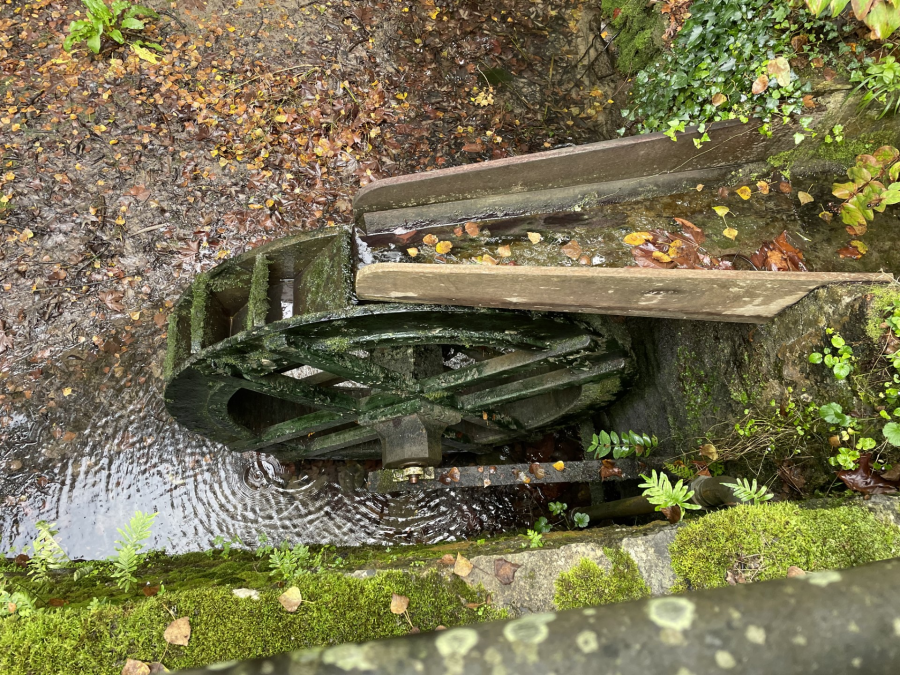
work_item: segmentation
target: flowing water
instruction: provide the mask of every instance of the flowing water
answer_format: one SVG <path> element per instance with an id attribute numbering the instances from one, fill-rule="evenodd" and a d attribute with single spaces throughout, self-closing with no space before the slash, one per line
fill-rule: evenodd
<path id="1" fill-rule="evenodd" d="M 270 540 L 345 545 L 426 543 L 466 538 L 532 523 L 537 502 L 556 496 L 521 487 L 480 491 L 438 490 L 403 496 L 375 495 L 355 486 L 359 467 L 324 461 L 284 466 L 263 453 L 236 454 L 180 428 L 164 411 L 161 380 L 153 374 L 153 358 L 158 363 L 159 345 L 150 346 L 154 332 L 138 326 L 133 329 L 132 351 L 124 351 L 113 369 L 74 350 L 63 362 L 44 368 L 63 383 L 74 383 L 72 393 L 41 409 L 25 401 L 7 421 L 0 437 L 0 531 L 3 547 L 23 548 L 33 537 L 37 520 L 56 522 L 64 548 L 73 558 L 106 556 L 112 552 L 117 532 L 136 510 L 159 512 L 151 545 L 175 553 L 208 548 L 215 536 L 255 543 L 261 533 Z M 707 233 L 706 247 L 712 255 L 751 254 L 760 244 L 784 231 L 804 252 L 810 271 L 895 271 L 900 269 L 900 250 L 892 244 L 899 225 L 897 214 L 880 215 L 864 238 L 870 250 L 860 261 L 841 258 L 835 252 L 850 239 L 838 217 L 827 223 L 816 215 L 828 204 L 831 176 L 804 180 L 816 202 L 800 207 L 795 193 L 756 194 L 745 202 L 732 192 L 726 199 L 717 194 L 715 186 L 642 202 L 609 204 L 581 213 L 566 224 L 555 225 L 542 218 L 521 218 L 509 223 L 482 223 L 479 236 L 455 235 L 452 227 L 434 233 L 455 245 L 450 255 L 438 257 L 425 245 L 414 259 L 406 252 L 411 240 L 384 241 L 371 251 L 374 260 L 462 263 L 486 254 L 519 264 L 623 266 L 631 263 L 629 248 L 620 242 L 627 233 L 661 228 L 676 232 L 672 217 L 688 219 Z M 526 457 L 570 457 L 578 451 L 565 443 L 522 450 Z M 711 207 L 725 204 L 732 210 L 726 223 L 739 231 L 735 242 L 721 234 L 726 225 Z M 571 240 L 577 241 L 585 258 L 571 258 L 560 249 Z M 541 233 L 541 242 L 533 243 L 526 232 Z M 500 246 L 510 246 L 506 259 L 497 251 Z"/>

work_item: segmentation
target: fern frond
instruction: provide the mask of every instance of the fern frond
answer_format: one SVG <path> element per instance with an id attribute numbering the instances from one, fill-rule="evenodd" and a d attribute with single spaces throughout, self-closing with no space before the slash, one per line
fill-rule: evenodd
<path id="1" fill-rule="evenodd" d="M 643 494 L 651 504 L 655 505 L 657 511 L 674 506 L 678 506 L 683 509 L 699 509 L 700 506 L 689 501 L 695 493 L 685 485 L 681 479 L 673 486 L 665 473 L 658 473 L 654 469 L 650 478 L 642 474 L 641 477 L 646 481 L 638 486 L 644 489 Z"/>
<path id="2" fill-rule="evenodd" d="M 723 483 L 724 486 L 731 488 L 736 498 L 745 503 L 750 503 L 757 505 L 774 497 L 773 493 L 769 492 L 766 486 L 758 486 L 756 479 L 753 479 L 752 484 L 746 478 L 738 478 L 735 483 Z"/>

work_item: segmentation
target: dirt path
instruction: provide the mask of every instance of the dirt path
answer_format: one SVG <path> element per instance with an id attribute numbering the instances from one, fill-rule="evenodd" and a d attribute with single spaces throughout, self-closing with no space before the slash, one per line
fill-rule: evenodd
<path id="1" fill-rule="evenodd" d="M 41 1 L 0 5 L 0 148 L 0 467 L 0 517 L 10 538 L 45 514 L 48 490 L 65 490 L 79 461 L 96 464 L 105 444 L 129 451 L 125 436 L 108 437 L 96 420 L 118 420 L 119 430 L 152 455 L 161 441 L 130 423 L 151 413 L 158 425 L 168 426 L 159 398 L 167 309 L 193 276 L 232 255 L 294 231 L 349 222 L 353 195 L 360 185 L 384 177 L 610 138 L 619 119 L 615 98 L 620 84 L 604 52 L 592 11 L 584 2 L 507 0 L 484 2 L 289 2 L 285 0 L 186 0 L 174 4 L 147 32 L 166 49 L 155 65 L 109 42 L 97 58 L 82 48 L 68 55 L 60 46 L 80 2 Z M 177 464 L 192 445 L 203 455 L 203 442 L 184 434 L 165 442 L 169 460 Z M 107 468 L 110 484 L 91 498 L 102 500 L 115 490 L 116 470 Z"/>

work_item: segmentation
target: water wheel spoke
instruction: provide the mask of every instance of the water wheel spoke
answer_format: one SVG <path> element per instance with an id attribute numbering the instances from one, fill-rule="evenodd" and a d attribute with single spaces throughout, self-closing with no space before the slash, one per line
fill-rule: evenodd
<path id="1" fill-rule="evenodd" d="M 241 451 L 257 450 L 273 444 L 288 442 L 303 436 L 308 436 L 316 432 L 342 425 L 355 420 L 355 415 L 344 415 L 329 411 L 317 411 L 317 412 L 304 415 L 271 426 L 266 429 L 255 439 L 233 444 L 234 449 Z"/>
<path id="2" fill-rule="evenodd" d="M 246 375 L 242 387 L 271 396 L 325 410 L 342 411 L 355 411 L 358 406 L 356 399 L 344 393 L 328 388 L 306 384 L 301 381 L 282 374 L 273 374 L 264 376 Z"/>

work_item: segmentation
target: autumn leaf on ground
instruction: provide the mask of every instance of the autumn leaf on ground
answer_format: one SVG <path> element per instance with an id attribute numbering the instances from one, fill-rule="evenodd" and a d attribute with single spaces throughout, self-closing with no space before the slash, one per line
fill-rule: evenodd
<path id="1" fill-rule="evenodd" d="M 131 43 L 131 48 L 140 59 L 152 64 L 157 64 L 159 61 L 159 56 L 155 53 L 144 47 L 134 43 Z"/>
<path id="2" fill-rule="evenodd" d="M 167 643 L 182 646 L 187 646 L 189 642 L 191 631 L 190 622 L 188 617 L 182 617 L 171 622 L 164 631 L 164 638 Z"/>
<path id="3" fill-rule="evenodd" d="M 439 240 L 438 237 L 432 234 L 428 234 L 423 237 L 423 243 L 430 246 L 433 246 L 437 244 Z"/>
<path id="4" fill-rule="evenodd" d="M 401 615 L 407 610 L 410 601 L 407 596 L 391 593 L 390 611 L 397 615 Z"/>
<path id="5" fill-rule="evenodd" d="M 445 254 L 449 252 L 453 247 L 452 243 L 448 241 L 439 241 L 435 247 L 435 251 L 439 254 Z"/>
<path id="6" fill-rule="evenodd" d="M 738 234 L 738 230 L 731 227 L 727 227 L 723 232 L 724 236 L 732 240 L 735 240 Z"/>
<path id="7" fill-rule="evenodd" d="M 660 262 L 665 263 L 671 262 L 672 258 L 667 254 L 660 251 L 654 251 L 652 254 L 652 258 Z"/>
<path id="8" fill-rule="evenodd" d="M 823 211 L 818 214 L 818 217 L 826 222 L 831 222 L 833 218 L 833 214 L 827 211 Z"/>
<path id="9" fill-rule="evenodd" d="M 863 242 L 859 240 L 852 240 L 849 245 L 854 247 L 858 250 L 861 255 L 865 255 L 867 253 L 868 249 L 867 245 Z"/>
<path id="10" fill-rule="evenodd" d="M 473 237 L 478 236 L 480 232 L 480 228 L 478 224 L 474 222 L 467 222 L 465 225 L 465 230 L 467 234 Z"/>
<path id="11" fill-rule="evenodd" d="M 757 187 L 760 193 L 764 195 L 768 195 L 770 191 L 770 186 L 768 182 L 764 181 L 757 182 Z"/>
<path id="12" fill-rule="evenodd" d="M 582 249 L 579 243 L 573 239 L 560 248 L 561 252 L 571 259 L 576 260 L 582 255 Z"/>
<path id="13" fill-rule="evenodd" d="M 142 202 L 146 201 L 151 196 L 151 192 L 144 184 L 140 184 L 134 186 L 124 193 L 127 196 L 131 196 Z"/>
<path id="14" fill-rule="evenodd" d="M 764 92 L 768 89 L 769 83 L 769 78 L 764 74 L 762 74 L 754 81 L 751 90 L 753 95 L 758 95 Z"/>
<path id="15" fill-rule="evenodd" d="M 660 510 L 670 523 L 675 524 L 679 522 L 682 517 L 682 513 L 681 508 L 677 505 L 673 505 L 675 506 L 661 508 Z"/>
<path id="16" fill-rule="evenodd" d="M 792 187 L 790 182 L 784 181 L 780 181 L 778 187 L 780 192 L 786 194 L 790 194 L 792 191 Z"/>
<path id="17" fill-rule="evenodd" d="M 872 453 L 866 453 L 860 456 L 858 469 L 850 471 L 845 470 L 837 472 L 837 476 L 852 490 L 867 494 L 887 494 L 897 492 L 900 488 L 900 481 L 888 480 L 872 471 L 871 461 Z"/>
<path id="18" fill-rule="evenodd" d="M 485 254 L 477 259 L 481 264 L 492 265 L 497 265 L 499 261 L 488 254 Z"/>
<path id="19" fill-rule="evenodd" d="M 145 596 L 150 597 L 156 596 L 160 590 L 160 586 L 146 586 L 142 587 L 142 592 Z"/>
<path id="20" fill-rule="evenodd" d="M 848 245 L 838 250 L 838 253 L 841 258 L 857 259 L 861 258 L 863 254 L 855 247 L 851 245 Z"/>
<path id="21" fill-rule="evenodd" d="M 116 291 L 99 291 L 98 295 L 101 300 L 110 310 L 117 311 L 123 311 L 124 307 L 120 301 L 123 299 L 123 293 Z"/>
<path id="22" fill-rule="evenodd" d="M 301 592 L 298 587 L 292 586 L 279 596 L 278 601 L 288 613 L 295 613 L 302 603 L 303 600 Z"/>
<path id="23" fill-rule="evenodd" d="M 444 565 L 453 565 L 456 559 L 453 555 L 448 553 L 448 554 L 443 555 L 441 559 L 440 558 L 440 563 Z"/>
<path id="24" fill-rule="evenodd" d="M 615 460 L 605 459 L 601 463 L 600 476 L 602 481 L 612 477 L 623 477 L 623 472 L 621 468 L 616 466 Z"/>
<path id="25" fill-rule="evenodd" d="M 793 578 L 805 576 L 807 572 L 801 568 L 794 565 L 790 565 L 787 571 L 786 578 Z"/>
<path id="26" fill-rule="evenodd" d="M 637 246 L 642 244 L 647 241 L 652 240 L 653 236 L 650 232 L 634 232 L 629 234 L 624 237 L 623 242 L 630 246 Z M 675 220 L 678 221 L 677 217 Z"/>
<path id="27" fill-rule="evenodd" d="M 511 254 L 511 249 L 509 245 L 503 245 L 498 247 L 497 252 L 500 257 L 503 258 L 511 257 L 512 253 Z"/>
<path id="28" fill-rule="evenodd" d="M 791 72 L 790 65 L 786 58 L 782 57 L 778 57 L 778 58 L 770 60 L 767 66 L 767 71 L 769 75 L 775 76 L 776 80 L 781 87 L 787 87 L 791 81 Z"/>
<path id="29" fill-rule="evenodd" d="M 121 675 L 150 675 L 150 669 L 148 665 L 140 661 L 132 659 L 127 659 L 125 664 L 121 672 Z"/>
<path id="30" fill-rule="evenodd" d="M 771 241 L 763 243 L 757 251 L 750 256 L 751 263 L 758 269 L 764 269 L 770 271 L 808 271 L 803 262 L 804 257 L 802 251 L 789 242 L 787 238 L 787 232 L 783 231 L 778 237 Z"/>
<path id="31" fill-rule="evenodd" d="M 735 191 L 743 200 L 749 200 L 752 195 L 751 189 L 747 186 L 742 186 Z"/>
<path id="32" fill-rule="evenodd" d="M 814 198 L 809 193 L 802 191 L 798 191 L 798 198 L 802 206 L 803 205 L 814 202 Z"/>
<path id="33" fill-rule="evenodd" d="M 705 185 L 701 183 L 702 184 L 699 184 L 695 187 L 696 191 L 700 192 L 704 189 Z"/>
<path id="34" fill-rule="evenodd" d="M 729 208 L 725 206 L 714 206 L 713 209 L 716 213 L 718 215 L 724 219 L 727 214 L 731 213 Z"/>
<path id="35" fill-rule="evenodd" d="M 520 564 L 516 564 L 501 558 L 499 558 L 494 560 L 494 575 L 502 585 L 509 585 L 513 583 L 516 571 L 522 566 Z"/>
<path id="36" fill-rule="evenodd" d="M 407 249 L 408 256 L 413 257 L 413 258 L 417 256 L 419 251 L 417 247 L 412 247 Z"/>
<path id="37" fill-rule="evenodd" d="M 454 567 L 454 572 L 457 576 L 464 577 L 468 576 L 472 572 L 473 567 L 472 563 L 458 552 Z"/>
<path id="38" fill-rule="evenodd" d="M 717 449 L 713 444 L 708 443 L 700 446 L 700 454 L 705 457 L 709 459 L 711 462 L 715 462 L 718 458 L 718 454 Z"/>
<path id="39" fill-rule="evenodd" d="M 553 468 L 557 471 L 563 471 L 565 468 L 565 463 L 562 461 L 558 461 L 552 464 Z"/>
<path id="40" fill-rule="evenodd" d="M 527 232 L 527 236 L 531 243 L 535 244 L 539 243 L 542 239 L 542 235 L 538 233 L 534 232 Z"/>

